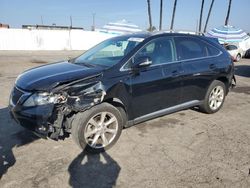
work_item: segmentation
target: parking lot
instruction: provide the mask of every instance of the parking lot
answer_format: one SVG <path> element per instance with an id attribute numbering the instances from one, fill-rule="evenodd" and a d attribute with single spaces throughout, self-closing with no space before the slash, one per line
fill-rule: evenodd
<path id="1" fill-rule="evenodd" d="M 191 109 L 172 114 L 125 129 L 116 145 L 105 153 L 97 155 L 89 155 L 80 150 L 71 138 L 59 142 L 48 140 L 40 139 L 18 125 L 11 119 L 8 113 L 8 97 L 17 76 L 26 69 L 76 56 L 82 52 L 77 51 L 71 52 L 42 52 L 0 51 L 0 174 L 0 188 L 15 187 L 120 187 L 228 187 L 250 187 L 250 59 L 243 59 L 240 63 L 235 63 L 236 71 L 237 87 L 231 91 L 227 97 L 223 108 L 217 114 L 207 115 Z"/>

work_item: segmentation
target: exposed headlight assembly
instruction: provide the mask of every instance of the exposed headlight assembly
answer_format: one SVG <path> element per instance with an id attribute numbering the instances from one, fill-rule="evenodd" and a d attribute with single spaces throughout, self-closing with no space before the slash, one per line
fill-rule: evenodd
<path id="1" fill-rule="evenodd" d="M 46 92 L 42 93 L 35 93 L 30 96 L 24 103 L 23 106 L 27 107 L 43 105 L 57 103 L 58 100 L 57 100 L 59 96 L 50 94 Z"/>

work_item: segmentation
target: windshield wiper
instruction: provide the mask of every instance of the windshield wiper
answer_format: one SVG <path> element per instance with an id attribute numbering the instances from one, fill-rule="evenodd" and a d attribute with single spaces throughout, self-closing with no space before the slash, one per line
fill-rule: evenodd
<path id="1" fill-rule="evenodd" d="M 81 65 L 88 67 L 92 68 L 90 67 L 96 67 L 97 65 L 96 64 L 92 64 L 85 62 L 76 62 L 76 64 Z"/>

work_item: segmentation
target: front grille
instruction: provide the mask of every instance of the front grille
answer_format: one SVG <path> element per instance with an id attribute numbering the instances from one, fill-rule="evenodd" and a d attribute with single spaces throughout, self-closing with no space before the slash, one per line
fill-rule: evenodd
<path id="1" fill-rule="evenodd" d="M 18 101 L 24 93 L 24 92 L 19 89 L 15 87 L 14 88 L 12 92 L 12 101 L 14 105 L 16 105 Z"/>

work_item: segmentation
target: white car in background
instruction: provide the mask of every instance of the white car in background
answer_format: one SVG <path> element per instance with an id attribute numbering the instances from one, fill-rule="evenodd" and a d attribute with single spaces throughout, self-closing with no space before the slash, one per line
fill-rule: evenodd
<path id="1" fill-rule="evenodd" d="M 232 57 L 234 61 L 239 62 L 244 55 L 244 51 L 238 46 L 234 44 L 226 44 L 225 47 L 226 49 Z"/>

